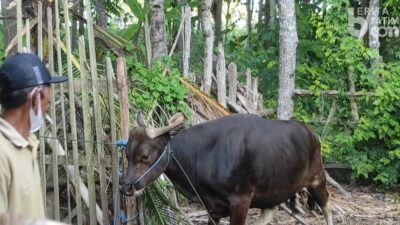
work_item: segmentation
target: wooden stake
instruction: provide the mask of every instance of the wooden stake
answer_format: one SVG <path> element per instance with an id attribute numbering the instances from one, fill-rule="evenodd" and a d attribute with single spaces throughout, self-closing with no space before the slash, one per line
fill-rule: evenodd
<path id="1" fill-rule="evenodd" d="M 226 101 L 226 96 L 227 98 L 226 91 L 226 69 L 224 51 L 223 46 L 221 41 L 218 45 L 218 51 L 217 70 L 217 95 L 219 104 L 220 104 L 225 107 L 227 106 Z"/>
<path id="2" fill-rule="evenodd" d="M 228 71 L 229 87 L 229 99 L 231 103 L 236 103 L 237 93 L 237 83 L 238 85 L 237 76 L 237 67 L 235 63 L 233 62 L 231 62 L 228 67 Z"/>
<path id="3" fill-rule="evenodd" d="M 128 93 L 126 69 L 126 64 L 125 59 L 121 58 L 117 58 L 117 72 L 118 88 L 120 105 L 121 127 L 121 135 L 123 139 L 128 140 L 129 136 L 129 127 L 130 123 L 129 120 L 129 114 Z M 125 200 L 127 206 L 126 209 L 126 213 L 128 218 L 132 218 L 137 214 L 132 210 L 134 209 L 133 205 L 134 205 L 131 198 L 127 196 Z M 123 165 L 127 165 L 127 161 L 126 157 L 123 157 Z M 142 225 L 145 223 L 141 224 Z"/>

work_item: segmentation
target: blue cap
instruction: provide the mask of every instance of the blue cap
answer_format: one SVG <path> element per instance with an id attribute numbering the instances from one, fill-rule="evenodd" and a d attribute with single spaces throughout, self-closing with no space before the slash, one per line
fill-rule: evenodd
<path id="1" fill-rule="evenodd" d="M 67 77 L 57 76 L 51 76 L 45 64 L 41 61 L 39 57 L 34 54 L 28 53 L 17 53 L 13 55 L 6 58 L 3 64 L 0 68 L 0 76 L 8 82 L 7 86 L 5 87 L 8 91 L 12 91 L 25 88 L 32 87 L 45 84 L 56 83 L 67 81 Z"/>

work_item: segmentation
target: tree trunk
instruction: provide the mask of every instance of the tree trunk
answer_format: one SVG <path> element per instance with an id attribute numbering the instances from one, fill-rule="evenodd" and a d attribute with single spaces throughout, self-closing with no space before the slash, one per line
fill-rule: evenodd
<path id="1" fill-rule="evenodd" d="M 254 5 L 254 0 L 247 0 L 246 7 L 247 5 L 247 30 L 248 36 L 246 44 L 247 48 L 249 48 L 250 44 L 250 37 L 252 29 L 252 20 Z"/>
<path id="2" fill-rule="evenodd" d="M 297 44 L 298 42 L 296 26 L 295 5 L 294 0 L 279 0 L 280 14 L 280 53 L 279 80 L 279 91 L 278 108 L 277 115 L 278 119 L 288 120 L 292 118 L 293 114 L 294 107 L 294 103 L 292 98 L 294 93 L 295 83 L 296 52 Z"/>
<path id="3" fill-rule="evenodd" d="M 71 46 L 73 51 L 77 49 L 78 47 L 77 41 L 79 36 L 78 35 L 78 21 L 80 21 L 74 18 L 76 17 L 72 17 L 71 36 L 72 34 L 71 42 Z M 79 11 L 79 1 L 81 0 L 74 0 L 73 2 L 73 6 L 71 9 L 71 10 L 76 12 L 80 15 L 84 15 Z"/>
<path id="4" fill-rule="evenodd" d="M 192 27 L 191 20 L 191 10 L 190 6 L 185 6 L 184 8 L 185 16 L 185 20 L 183 30 L 183 75 L 184 77 L 188 77 L 189 75 L 189 63 L 190 55 L 191 35 Z"/>
<path id="5" fill-rule="evenodd" d="M 228 27 L 228 26 L 230 18 L 229 13 L 230 15 L 230 7 L 232 0 L 227 0 L 227 9 L 226 14 L 225 29 L 226 30 L 225 33 L 224 41 L 224 45 L 226 45 L 227 40 L 227 36 L 228 32 L 227 33 Z"/>
<path id="6" fill-rule="evenodd" d="M 203 83 L 203 90 L 205 94 L 209 95 L 211 91 L 212 75 L 212 67 L 213 45 L 213 32 L 211 23 L 210 12 L 212 1 L 213 0 L 203 0 L 202 5 L 202 24 L 203 36 L 205 41 L 204 48 L 204 60 Z"/>
<path id="7" fill-rule="evenodd" d="M 215 0 L 215 10 L 213 14 L 215 25 L 215 39 L 214 43 L 217 44 L 221 41 L 222 27 L 222 10 L 223 0 Z"/>
<path id="8" fill-rule="evenodd" d="M 165 23 L 164 4 L 164 0 L 152 0 L 150 1 L 151 11 L 151 27 L 152 57 L 153 63 L 158 62 L 162 57 L 167 55 L 167 51 L 166 32 Z"/>
<path id="9" fill-rule="evenodd" d="M 85 34 L 85 28 L 84 21 L 80 20 L 79 20 L 78 24 L 79 24 L 78 28 L 79 34 L 79 36 L 81 36 Z M 85 10 L 84 7 L 83 0 L 76 0 L 80 2 L 79 3 L 78 12 L 81 14 L 79 15 L 83 15 Z"/>
<path id="10" fill-rule="evenodd" d="M 14 0 L 2 0 L 1 2 L 2 12 L 2 16 L 7 17 L 8 17 L 8 19 L 4 19 L 3 22 L 3 32 L 4 50 L 8 46 L 12 39 L 17 35 L 16 16 L 16 8 L 14 7 L 10 9 L 7 9 L 9 5 Z M 15 47 L 11 52 L 11 54 L 16 52 L 17 48 Z"/>
<path id="11" fill-rule="evenodd" d="M 378 52 L 378 57 L 377 55 L 374 59 L 373 58 L 371 63 L 374 67 L 376 63 L 379 59 L 379 49 L 380 45 L 379 38 L 379 0 L 371 0 L 369 9 L 371 12 L 371 19 L 369 25 L 369 48 L 374 49 Z"/>
<path id="12" fill-rule="evenodd" d="M 259 0 L 259 4 L 258 17 L 258 33 L 260 33 L 262 29 L 263 25 L 262 22 L 263 24 L 262 15 L 263 17 L 264 7 L 264 0 Z"/>
<path id="13" fill-rule="evenodd" d="M 270 28 L 272 28 L 274 23 L 275 23 L 276 13 L 276 0 L 269 0 L 269 4 L 270 8 L 269 6 L 270 11 L 269 18 L 269 24 Z M 297 34 L 296 35 L 297 37 Z"/>
<path id="14" fill-rule="evenodd" d="M 181 32 L 181 34 L 179 36 L 178 43 L 176 47 L 176 52 L 182 52 L 184 47 L 183 37 L 184 33 L 185 32 Z M 177 32 L 179 28 L 179 22 L 175 23 L 174 24 L 174 31 L 176 31 Z M 182 0 L 175 0 L 175 2 L 176 6 L 174 7 L 179 7 L 179 6 L 182 2 Z M 183 6 L 181 11 L 184 13 L 185 11 L 185 7 Z M 180 65 L 180 67 L 183 67 L 183 65 Z"/>
<path id="15" fill-rule="evenodd" d="M 101 27 L 103 28 L 107 28 L 107 23 L 106 6 L 106 1 L 104 0 L 96 0 L 95 3 L 97 17 L 96 24 Z"/>

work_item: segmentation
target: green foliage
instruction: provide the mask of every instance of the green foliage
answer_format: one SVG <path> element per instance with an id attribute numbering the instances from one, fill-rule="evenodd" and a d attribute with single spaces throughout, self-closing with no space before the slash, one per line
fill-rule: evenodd
<path id="1" fill-rule="evenodd" d="M 161 63 L 153 65 L 151 69 L 147 69 L 142 63 L 135 63 L 131 64 L 134 68 L 134 72 L 130 74 L 135 86 L 131 91 L 129 96 L 131 103 L 140 108 L 143 112 L 148 113 L 156 107 L 160 105 L 167 114 L 173 114 L 179 111 L 181 111 L 188 115 L 188 110 L 184 102 L 186 90 L 180 83 L 179 78 L 181 76 L 179 71 L 172 66 L 170 62 L 165 62 L 169 65 L 170 70 L 167 76 L 163 76 L 164 67 Z"/>
<path id="2" fill-rule="evenodd" d="M 315 95 L 310 98 L 296 99 L 295 118 L 313 125 L 316 131 L 321 134 L 324 124 L 319 121 L 327 118 L 333 100 L 319 94 L 325 90 L 338 90 L 341 94 L 335 99 L 338 103 L 337 111 L 328 134 L 322 142 L 322 150 L 326 162 L 343 162 L 348 163 L 353 167 L 355 178 L 362 177 L 372 180 L 387 187 L 391 187 L 399 183 L 400 173 L 399 147 L 400 141 L 399 107 L 400 89 L 400 68 L 398 63 L 384 63 L 376 66 L 376 70 L 372 70 L 371 60 L 377 56 L 377 52 L 366 47 L 364 41 L 350 36 L 347 30 L 347 1 L 336 1 L 330 6 L 330 10 L 324 11 L 324 17 L 319 13 L 300 14 L 298 17 L 304 16 L 308 18 L 299 22 L 299 29 L 316 31 L 313 36 L 306 36 L 303 32 L 299 32 L 298 64 L 296 72 L 296 86 L 309 89 Z M 351 70 L 357 91 L 375 91 L 376 97 L 365 97 L 357 99 L 360 117 L 359 123 L 350 122 L 352 118 L 349 99 L 344 93 L 348 91 L 349 85 L 348 75 Z M 395 57 L 393 53 L 388 58 Z M 384 50 L 384 55 L 389 53 Z"/>

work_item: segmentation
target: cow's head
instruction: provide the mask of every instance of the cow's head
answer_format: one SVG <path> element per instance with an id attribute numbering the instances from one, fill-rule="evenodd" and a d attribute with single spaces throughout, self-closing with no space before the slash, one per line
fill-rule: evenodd
<path id="1" fill-rule="evenodd" d="M 128 162 L 127 172 L 121 182 L 121 191 L 124 193 L 130 193 L 132 185 L 136 194 L 139 193 L 149 184 L 162 174 L 167 168 L 170 158 L 169 140 L 171 135 L 181 129 L 184 121 L 184 117 L 182 113 L 178 113 L 171 117 L 168 126 L 157 128 L 147 128 L 143 119 L 140 113 L 137 117 L 137 122 L 138 126 L 133 128 L 130 132 L 128 142 L 125 151 Z"/>

